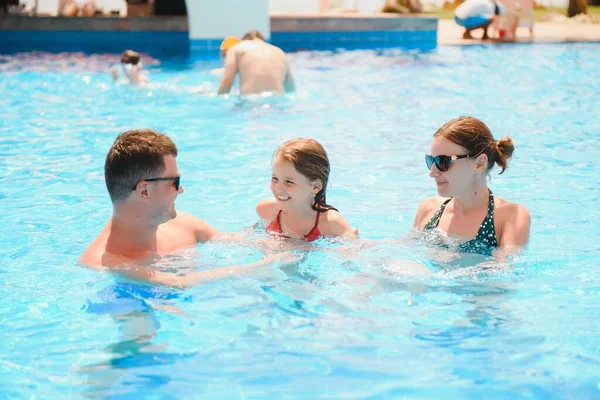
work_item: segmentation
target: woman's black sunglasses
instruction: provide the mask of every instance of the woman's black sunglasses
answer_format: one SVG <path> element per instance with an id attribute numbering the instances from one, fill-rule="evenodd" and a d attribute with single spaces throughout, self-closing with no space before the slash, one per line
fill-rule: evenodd
<path id="1" fill-rule="evenodd" d="M 443 172 L 448 170 L 452 162 L 461 159 L 471 157 L 468 155 L 456 155 L 452 156 L 440 155 L 434 157 L 430 155 L 425 155 L 425 159 L 428 168 L 430 171 L 434 163 L 439 171 Z"/>
<path id="2" fill-rule="evenodd" d="M 177 177 L 167 177 L 157 178 L 143 179 L 142 181 L 152 182 L 155 181 L 174 181 L 176 190 L 179 191 L 180 185 L 180 176 L 175 176 Z M 132 188 L 132 190 L 136 190 L 137 184 Z"/>

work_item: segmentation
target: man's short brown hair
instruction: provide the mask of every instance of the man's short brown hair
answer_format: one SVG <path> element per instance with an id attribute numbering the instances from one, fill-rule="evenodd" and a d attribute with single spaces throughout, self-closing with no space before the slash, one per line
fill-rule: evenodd
<path id="1" fill-rule="evenodd" d="M 243 36 L 242 40 L 250 40 L 259 39 L 263 41 L 265 41 L 264 36 L 257 30 L 250 30 Z"/>
<path id="2" fill-rule="evenodd" d="M 133 192 L 132 188 L 141 180 L 159 177 L 163 174 L 166 167 L 164 163 L 164 156 L 171 155 L 176 157 L 178 151 L 174 142 L 167 136 L 151 129 L 137 129 L 121 133 L 115 140 L 107 155 L 105 163 L 105 182 L 113 204 L 123 201 Z"/>

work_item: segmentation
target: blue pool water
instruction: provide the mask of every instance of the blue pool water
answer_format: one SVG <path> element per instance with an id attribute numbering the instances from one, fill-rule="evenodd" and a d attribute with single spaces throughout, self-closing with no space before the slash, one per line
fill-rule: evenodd
<path id="1" fill-rule="evenodd" d="M 507 399 L 600 398 L 600 240 L 599 183 L 598 44 L 440 48 L 430 52 L 374 51 L 300 53 L 290 56 L 300 92 L 293 98 L 249 100 L 215 97 L 217 78 L 206 72 L 219 62 L 147 60 L 154 87 L 145 90 L 114 86 L 106 69 L 117 55 L 23 54 L 0 57 L 0 374 L 0 398 L 302 398 Z M 80 267 L 76 260 L 112 213 L 103 180 L 103 158 L 118 132 L 137 127 L 150 127 L 169 134 L 181 149 L 178 161 L 185 193 L 177 199 L 177 208 L 198 215 L 223 231 L 247 231 L 257 220 L 253 206 L 269 194 L 270 156 L 282 141 L 299 136 L 318 138 L 328 151 L 333 166 L 328 199 L 370 243 L 363 248 L 320 242 L 298 265 L 260 269 L 242 277 L 206 284 L 182 291 L 144 286 Z M 444 122 L 459 115 L 475 115 L 487 123 L 498 138 L 509 133 L 516 143 L 515 157 L 505 175 L 492 174 L 490 185 L 497 195 L 527 205 L 532 215 L 531 242 L 524 254 L 504 265 L 482 257 L 453 255 L 404 238 L 410 230 L 418 201 L 436 193 L 423 159 L 433 133 Z M 261 253 L 251 246 L 207 244 L 168 257 L 160 267 L 172 270 L 200 269 L 259 259 Z M 394 261 L 403 259 L 424 263 L 440 273 L 430 278 L 395 274 Z M 264 235 L 247 233 L 258 242 Z"/>

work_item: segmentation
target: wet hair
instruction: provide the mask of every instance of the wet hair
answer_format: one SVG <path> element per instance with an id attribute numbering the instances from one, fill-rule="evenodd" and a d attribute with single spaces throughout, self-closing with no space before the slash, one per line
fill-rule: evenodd
<path id="1" fill-rule="evenodd" d="M 122 53 L 121 58 L 121 63 L 125 64 L 129 64 L 136 65 L 138 64 L 140 60 L 140 54 L 136 52 L 131 50 L 127 50 Z"/>
<path id="2" fill-rule="evenodd" d="M 176 157 L 178 151 L 176 145 L 168 136 L 150 129 L 137 129 L 124 132 L 118 135 L 107 154 L 105 164 L 105 180 L 108 191 L 113 204 L 126 200 L 132 192 L 132 188 L 141 180 L 159 177 L 163 174 L 166 168 L 164 161 L 164 156 L 171 155 Z"/>
<path id="3" fill-rule="evenodd" d="M 314 139 L 298 138 L 284 142 L 274 153 L 273 158 L 279 157 L 283 160 L 291 162 L 297 171 L 311 181 L 320 180 L 322 184 L 322 188 L 315 196 L 315 201 L 312 207 L 316 212 L 324 212 L 332 209 L 337 211 L 337 209 L 326 203 L 326 189 L 328 184 L 330 169 L 330 163 L 326 152 L 322 145 Z"/>
<path id="4" fill-rule="evenodd" d="M 249 30 L 242 38 L 242 40 L 250 40 L 259 39 L 263 41 L 265 41 L 264 36 L 257 30 Z"/>
<path id="5" fill-rule="evenodd" d="M 510 137 L 505 137 L 499 140 L 495 140 L 489 128 L 480 120 L 476 118 L 467 116 L 462 116 L 446 123 L 436 131 L 433 137 L 442 137 L 466 149 L 469 156 L 473 157 L 482 154 L 486 154 L 488 158 L 487 172 L 496 164 L 501 168 L 500 175 L 504 172 L 508 166 L 509 159 L 511 158 L 514 151 L 514 143 Z"/>

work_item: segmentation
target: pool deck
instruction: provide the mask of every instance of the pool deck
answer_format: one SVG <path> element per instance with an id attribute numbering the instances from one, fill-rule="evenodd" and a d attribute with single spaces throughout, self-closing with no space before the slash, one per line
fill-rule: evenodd
<path id="1" fill-rule="evenodd" d="M 528 28 L 519 28 L 517 32 L 517 43 L 557 43 L 580 42 L 600 42 L 600 24 L 564 23 L 536 22 L 534 26 L 534 36 L 531 40 Z M 479 39 L 471 40 L 465 40 L 461 38 L 465 28 L 460 27 L 452 20 L 439 20 L 437 37 L 438 45 L 469 45 L 485 43 L 495 43 L 495 41 L 487 41 L 483 42 Z M 481 35 L 480 30 L 474 32 L 473 35 Z"/>
<path id="2" fill-rule="evenodd" d="M 563 23 L 551 22 L 536 22 L 534 26 L 534 37 L 530 37 L 528 28 L 518 28 L 516 43 L 558 43 L 581 42 L 600 42 L 600 24 L 576 23 L 567 22 Z M 384 24 L 390 24 L 390 20 L 411 17 L 435 18 L 433 14 L 405 14 L 401 15 L 387 14 L 371 14 L 367 15 L 353 14 L 314 14 L 310 16 L 303 14 L 271 14 L 272 29 L 278 30 L 280 26 L 279 18 L 296 19 L 302 20 L 308 18 L 315 20 L 329 20 L 329 25 L 334 26 L 345 23 L 345 30 L 354 25 L 359 30 L 366 29 L 361 25 Z M 461 39 L 464 29 L 456 24 L 453 20 L 439 19 L 437 26 L 437 45 L 472 45 L 484 43 L 508 43 L 491 40 L 483 42 L 479 39 L 467 40 Z M 473 33 L 477 35 L 482 33 Z M 365 21 L 361 22 L 364 17 Z"/>

